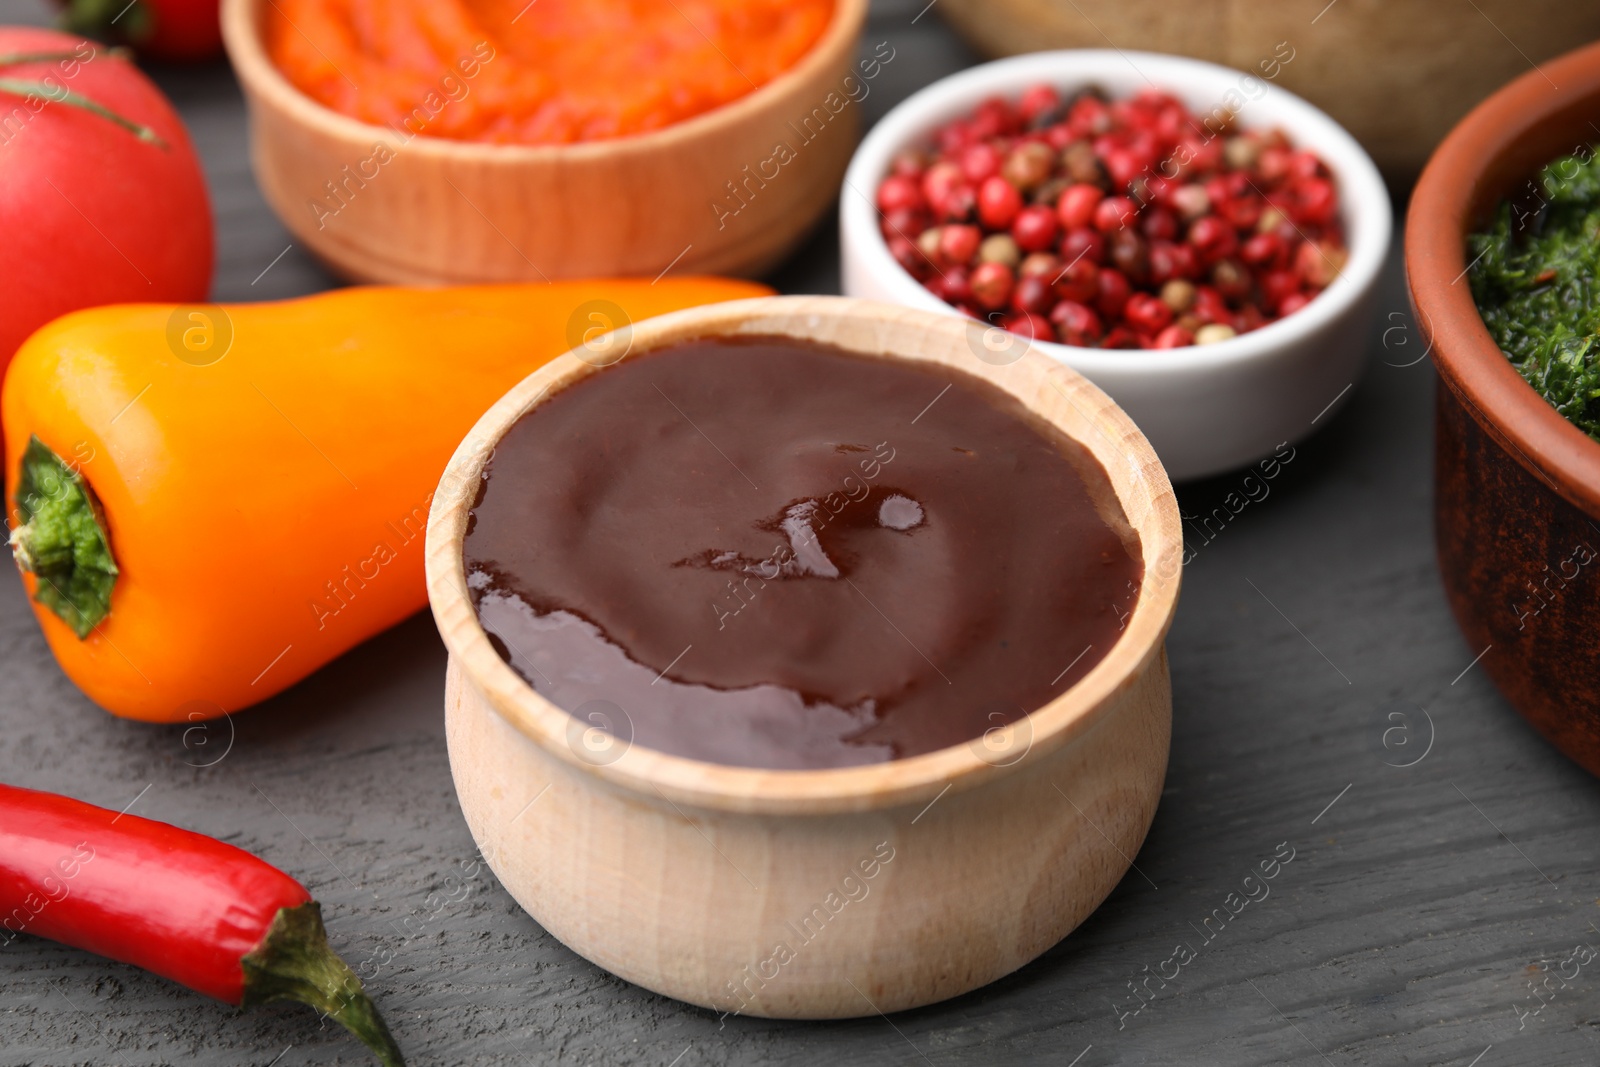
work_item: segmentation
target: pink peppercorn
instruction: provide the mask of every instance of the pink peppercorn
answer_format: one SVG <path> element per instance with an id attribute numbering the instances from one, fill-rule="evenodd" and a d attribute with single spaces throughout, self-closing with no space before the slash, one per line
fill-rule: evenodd
<path id="1" fill-rule="evenodd" d="M 1136 331 L 1153 334 L 1163 329 L 1172 322 L 1173 314 L 1172 309 L 1158 297 L 1144 292 L 1134 292 L 1127 300 L 1123 314 L 1124 318 Z"/>
<path id="2" fill-rule="evenodd" d="M 1229 224 L 1239 230 L 1252 230 L 1257 226 L 1265 205 L 1259 197 L 1251 193 L 1233 198 L 1224 202 L 1219 213 Z"/>
<path id="3" fill-rule="evenodd" d="M 1003 264 L 995 262 L 982 263 L 972 271 L 970 285 L 973 302 L 985 310 L 998 310 L 1008 303 L 1014 284 L 1014 278 L 1011 269 Z"/>
<path id="4" fill-rule="evenodd" d="M 877 206 L 881 212 L 890 213 L 900 210 L 921 210 L 925 203 L 919 184 L 913 178 L 897 175 L 891 175 L 882 182 L 877 191 Z"/>
<path id="5" fill-rule="evenodd" d="M 1190 221 L 1196 219 L 1210 211 L 1211 201 L 1205 190 L 1201 185 L 1190 183 L 1179 186 L 1171 193 L 1169 198 L 1171 205 L 1183 219 Z"/>
<path id="6" fill-rule="evenodd" d="M 1018 103 L 1018 112 L 1023 120 L 1030 123 L 1043 114 L 1054 111 L 1061 105 L 1060 96 L 1054 88 L 1046 85 L 1034 85 L 1024 92 Z"/>
<path id="7" fill-rule="evenodd" d="M 946 268 L 941 276 L 935 278 L 930 282 L 930 286 L 939 285 L 938 295 L 948 302 L 955 304 L 966 303 L 972 301 L 971 277 L 967 267 L 957 265 Z"/>
<path id="8" fill-rule="evenodd" d="M 1096 206 L 1094 214 L 1094 225 L 1101 233 L 1110 233 L 1124 228 L 1132 222 L 1137 212 L 1136 205 L 1128 197 L 1114 196 L 1103 200 Z"/>
<path id="9" fill-rule="evenodd" d="M 1155 337 L 1153 347 L 1157 349 L 1167 349 L 1188 346 L 1194 344 L 1194 335 L 1182 326 L 1170 325 L 1161 330 Z"/>
<path id="10" fill-rule="evenodd" d="M 959 165 L 966 179 L 976 185 L 980 185 L 990 178 L 999 174 L 1002 158 L 998 150 L 990 143 L 985 142 L 972 145 L 963 150 L 960 157 Z"/>
<path id="11" fill-rule="evenodd" d="M 1259 283 L 1265 304 L 1269 310 L 1281 313 L 1281 308 L 1285 300 L 1292 295 L 1298 293 L 1300 288 L 1300 278 L 1291 270 L 1272 270 L 1262 276 Z"/>
<path id="12" fill-rule="evenodd" d="M 1292 157 L 1292 153 L 1280 147 L 1267 147 L 1261 152 L 1257 160 L 1256 169 L 1261 179 L 1268 183 L 1275 183 L 1289 176 Z"/>
<path id="13" fill-rule="evenodd" d="M 993 231 L 1008 230 L 1025 204 L 1021 192 L 1002 177 L 995 175 L 984 180 L 978 191 L 978 216 L 983 225 Z"/>
<path id="14" fill-rule="evenodd" d="M 1324 172 L 1323 164 L 1315 154 L 1304 150 L 1294 152 L 1291 156 L 1289 164 L 1289 174 L 1292 179 L 1300 180 L 1320 177 Z"/>
<path id="15" fill-rule="evenodd" d="M 1087 305 L 1094 300 L 1099 291 L 1099 266 L 1085 258 L 1068 263 L 1053 280 L 1053 289 L 1060 300 Z"/>
<path id="16" fill-rule="evenodd" d="M 945 220 L 956 221 L 964 220 L 972 216 L 976 205 L 976 193 L 970 185 L 963 183 L 952 187 L 940 204 L 936 205 L 936 213 Z"/>
<path id="17" fill-rule="evenodd" d="M 891 172 L 895 175 L 916 179 L 920 177 L 927 165 L 926 153 L 912 149 L 906 149 L 896 153 L 891 162 Z"/>
<path id="18" fill-rule="evenodd" d="M 1246 263 L 1252 266 L 1276 265 L 1281 266 L 1281 259 L 1285 251 L 1284 242 L 1274 233 L 1258 233 L 1246 240 L 1240 250 L 1240 258 Z"/>
<path id="19" fill-rule="evenodd" d="M 1157 207 L 1144 212 L 1140 222 L 1140 230 L 1147 238 L 1171 241 L 1178 234 L 1178 219 L 1171 210 L 1161 207 Z"/>
<path id="20" fill-rule="evenodd" d="M 1095 186 L 1084 183 L 1074 183 L 1063 190 L 1057 202 L 1057 215 L 1063 227 L 1072 230 L 1089 226 L 1093 221 L 1096 207 L 1104 199 L 1105 193 Z"/>
<path id="21" fill-rule="evenodd" d="M 940 160 L 928 168 L 923 174 L 921 180 L 921 191 L 926 202 L 931 206 L 939 204 L 953 187 L 965 180 L 959 166 L 947 160 Z"/>
<path id="22" fill-rule="evenodd" d="M 1099 347 L 1110 349 L 1134 349 L 1143 347 L 1139 337 L 1128 327 L 1121 325 L 1116 325 L 1107 330 Z"/>
<path id="23" fill-rule="evenodd" d="M 1090 345 L 1102 337 L 1103 329 L 1099 316 L 1085 304 L 1074 300 L 1062 300 L 1051 310 L 1049 317 L 1062 343 L 1083 347 Z"/>
<path id="24" fill-rule="evenodd" d="M 942 227 L 939 242 L 939 252 L 942 259 L 946 262 L 954 264 L 967 264 L 976 256 L 982 236 L 978 226 L 953 224 Z"/>
<path id="25" fill-rule="evenodd" d="M 1196 286 L 1195 297 L 1189 312 L 1203 323 L 1230 323 L 1233 317 L 1227 303 L 1216 289 L 1208 285 Z"/>
<path id="26" fill-rule="evenodd" d="M 1104 263 L 1106 254 L 1106 243 L 1104 238 L 1098 231 L 1087 228 L 1077 228 L 1064 235 L 1060 245 L 1059 253 L 1062 259 L 1068 262 L 1072 262 L 1081 258 L 1097 264 Z"/>
<path id="27" fill-rule="evenodd" d="M 888 246 L 890 253 L 900 266 L 915 277 L 921 278 L 927 269 L 927 262 L 913 241 L 906 237 L 889 237 Z"/>
<path id="28" fill-rule="evenodd" d="M 1235 231 L 1227 222 L 1215 215 L 1207 215 L 1196 220 L 1189 229 L 1188 241 L 1203 261 L 1208 263 L 1232 254 L 1237 249 L 1237 237 Z"/>
<path id="29" fill-rule="evenodd" d="M 1115 187 L 1123 190 L 1149 168 L 1147 164 L 1136 152 L 1126 148 L 1112 148 L 1101 157 Z"/>
<path id="30" fill-rule="evenodd" d="M 1289 315 L 1301 309 L 1310 302 L 1310 297 L 1299 291 L 1287 295 L 1278 305 L 1278 312 L 1280 317 Z"/>
<path id="31" fill-rule="evenodd" d="M 1312 225 L 1324 225 L 1332 220 L 1336 206 L 1336 198 L 1331 183 L 1319 178 L 1308 178 L 1299 182 L 1294 188 L 1296 214 L 1301 222 Z"/>
<path id="32" fill-rule="evenodd" d="M 1011 228 L 1011 234 L 1023 251 L 1041 251 L 1053 246 L 1057 237 L 1059 226 L 1055 213 L 1049 208 L 1042 205 L 1030 205 L 1019 212 Z"/>
<path id="33" fill-rule="evenodd" d="M 1034 252 L 1027 255 L 1017 268 L 1017 277 L 1038 276 L 1053 279 L 1058 276 L 1063 266 L 1059 257 L 1047 252 Z"/>
<path id="34" fill-rule="evenodd" d="M 1033 340 L 1048 341 L 1055 341 L 1054 330 L 1048 319 L 1041 315 L 1029 312 L 1020 312 L 1004 320 L 1004 326 L 1008 331 Z"/>
<path id="35" fill-rule="evenodd" d="M 899 151 L 875 192 L 880 230 L 895 260 L 933 293 L 965 314 L 1002 324 L 1027 336 L 1106 348 L 1175 347 L 1244 333 L 1302 308 L 1336 278 L 1348 258 L 1338 221 L 1338 195 L 1334 177 L 1315 152 L 1295 148 L 1280 129 L 1238 129 L 1230 118 L 1192 115 L 1172 94 L 1150 88 L 1111 102 L 1094 91 L 1078 92 L 1068 103 L 1052 85 L 1034 85 L 1019 100 L 985 99 L 968 115 L 935 131 L 930 146 Z"/>
<path id="36" fill-rule="evenodd" d="M 1011 299 L 1011 305 L 1017 312 L 1047 313 L 1056 301 L 1049 278 L 1035 274 L 1020 277 L 1014 286 Z"/>
<path id="37" fill-rule="evenodd" d="M 1252 278 L 1247 268 L 1238 259 L 1224 258 L 1216 262 L 1213 266 L 1210 275 L 1212 283 L 1223 298 L 1232 302 L 1239 302 L 1248 297 L 1252 288 Z"/>
<path id="38" fill-rule="evenodd" d="M 1157 285 L 1173 279 L 1191 279 L 1197 275 L 1198 267 L 1194 251 L 1189 246 L 1168 241 L 1152 241 L 1149 250 L 1149 269 L 1151 281 Z"/>
<path id="39" fill-rule="evenodd" d="M 1343 268 L 1346 256 L 1343 250 L 1326 242 L 1307 242 L 1301 244 L 1296 251 L 1293 269 L 1306 284 L 1318 289 L 1324 288 L 1332 283 Z"/>
<path id="40" fill-rule="evenodd" d="M 1114 322 L 1122 317 L 1133 290 L 1127 279 L 1121 272 L 1111 268 L 1105 268 L 1100 271 L 1098 279 L 1098 291 L 1096 297 L 1096 307 L 1108 322 Z"/>

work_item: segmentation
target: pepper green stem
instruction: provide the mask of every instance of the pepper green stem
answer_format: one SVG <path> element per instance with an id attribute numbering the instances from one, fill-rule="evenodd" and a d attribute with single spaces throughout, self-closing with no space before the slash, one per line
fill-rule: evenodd
<path id="1" fill-rule="evenodd" d="M 113 555 L 101 510 L 91 488 L 81 476 L 36 436 L 31 438 L 22 460 L 14 502 L 21 523 L 10 533 L 9 543 L 19 568 L 37 577 L 34 599 L 49 608 L 83 640 L 110 613 L 112 593 L 119 571 Z"/>
<path id="2" fill-rule="evenodd" d="M 402 1054 L 373 1002 L 366 994 L 358 977 L 329 946 L 318 903 L 312 902 L 279 910 L 260 945 L 241 960 L 245 976 L 244 995 L 241 1008 L 278 1000 L 290 1000 L 311 1006 L 344 1026 L 370 1048 L 384 1067 L 405 1067 Z"/>

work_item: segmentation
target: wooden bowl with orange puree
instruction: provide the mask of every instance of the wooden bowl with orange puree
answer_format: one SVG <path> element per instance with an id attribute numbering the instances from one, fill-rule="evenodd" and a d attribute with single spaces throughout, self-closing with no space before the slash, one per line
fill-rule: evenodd
<path id="1" fill-rule="evenodd" d="M 893 50 L 857 62 L 854 52 L 867 5 L 862 0 L 497 0 L 223 0 L 224 33 L 250 109 L 254 167 L 268 201 L 294 234 L 335 271 L 353 280 L 425 284 L 663 273 L 760 273 L 797 246 L 836 194 L 860 124 L 860 106 Z"/>

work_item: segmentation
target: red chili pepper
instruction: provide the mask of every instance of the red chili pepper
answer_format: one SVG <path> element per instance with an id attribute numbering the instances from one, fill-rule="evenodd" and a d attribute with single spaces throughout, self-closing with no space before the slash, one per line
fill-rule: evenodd
<path id="1" fill-rule="evenodd" d="M 118 813 L 58 795 L 0 785 L 0 946 L 25 932 L 138 966 L 230 1004 L 246 1007 L 275 1000 L 294 1000 L 319 1009 L 365 1042 L 386 1067 L 404 1067 L 401 1053 L 357 977 L 328 945 L 318 902 L 292 877 L 234 846 L 163 823 Z"/>

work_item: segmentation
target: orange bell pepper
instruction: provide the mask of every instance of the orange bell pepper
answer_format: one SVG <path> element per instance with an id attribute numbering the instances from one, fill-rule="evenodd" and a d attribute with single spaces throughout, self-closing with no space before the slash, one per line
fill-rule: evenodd
<path id="1" fill-rule="evenodd" d="M 5 436 L 12 544 L 46 638 L 64 671 L 95 702 L 120 717 L 169 722 L 213 717 L 263 700 L 425 606 L 423 535 L 432 493 L 449 457 L 478 417 L 512 385 L 557 355 L 587 343 L 599 363 L 617 341 L 597 338 L 612 326 L 695 305 L 769 294 L 764 285 L 711 278 L 671 278 L 658 281 L 607 280 L 436 289 L 354 288 L 286 302 L 228 306 L 123 305 L 75 312 L 40 329 L 19 349 L 6 375 L 0 411 Z"/>

